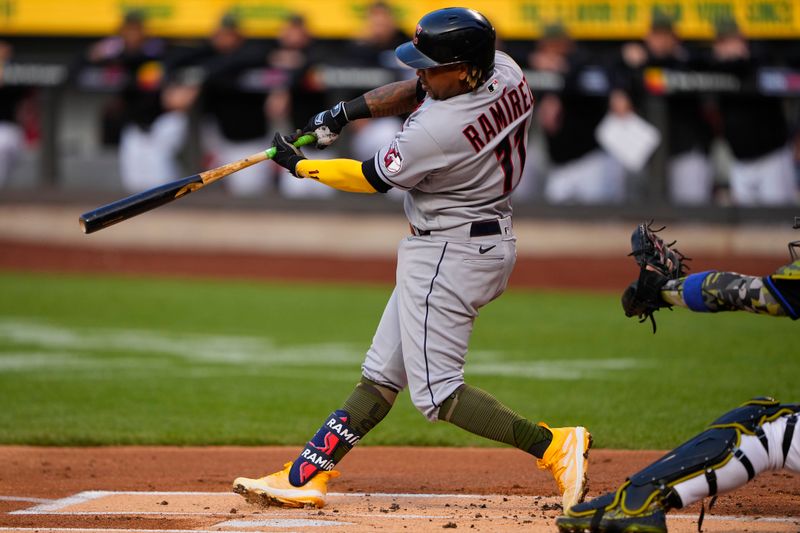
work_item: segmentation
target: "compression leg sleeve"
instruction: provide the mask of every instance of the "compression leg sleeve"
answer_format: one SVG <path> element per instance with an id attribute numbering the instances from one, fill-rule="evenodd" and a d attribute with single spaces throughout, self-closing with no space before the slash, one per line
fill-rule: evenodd
<path id="1" fill-rule="evenodd" d="M 668 280 L 661 291 L 661 298 L 671 305 L 686 307 L 697 312 L 715 312 L 740 310 L 779 317 L 788 315 L 787 310 L 769 287 L 771 275 L 765 278 L 738 274 L 731 272 L 704 272 L 673 280 Z"/>
<path id="2" fill-rule="evenodd" d="M 522 417 L 504 405 L 490 394 L 476 387 L 464 384 L 441 404 L 439 418 L 477 435 L 516 447 L 541 459 L 552 438 L 552 434 L 549 430 Z"/>
<path id="3" fill-rule="evenodd" d="M 298 487 L 304 485 L 321 470 L 329 471 L 357 444 L 364 435 L 378 424 L 388 413 L 391 408 L 397 393 L 363 377 L 341 409 L 333 412 L 305 447 L 290 469 L 289 480 L 291 484 Z"/>

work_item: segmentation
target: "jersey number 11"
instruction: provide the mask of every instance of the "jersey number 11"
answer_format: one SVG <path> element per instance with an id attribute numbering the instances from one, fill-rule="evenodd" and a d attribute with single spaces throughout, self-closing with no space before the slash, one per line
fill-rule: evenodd
<path id="1" fill-rule="evenodd" d="M 508 194 L 517 186 L 521 178 L 526 159 L 525 129 L 528 123 L 524 122 L 516 130 L 509 133 L 496 147 L 494 151 L 497 159 L 500 163 L 502 171 L 504 175 L 504 184 L 503 193 Z M 516 173 L 513 158 L 512 137 L 513 135 L 513 143 L 519 158 L 518 170 Z"/>

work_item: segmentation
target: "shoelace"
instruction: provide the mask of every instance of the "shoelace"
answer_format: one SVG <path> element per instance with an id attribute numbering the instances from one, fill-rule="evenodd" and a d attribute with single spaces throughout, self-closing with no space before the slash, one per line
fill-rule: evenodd
<path id="1" fill-rule="evenodd" d="M 657 309 L 653 309 L 646 312 L 639 316 L 639 323 L 643 323 L 649 318 L 651 321 L 653 330 L 653 334 L 655 334 L 657 330 L 656 320 L 655 322 L 654 314 Z M 663 307 L 672 312 L 672 306 Z"/>

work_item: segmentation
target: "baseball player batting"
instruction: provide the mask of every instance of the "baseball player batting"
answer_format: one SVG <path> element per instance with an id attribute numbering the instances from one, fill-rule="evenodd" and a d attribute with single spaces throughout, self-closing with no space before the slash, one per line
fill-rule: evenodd
<path id="1" fill-rule="evenodd" d="M 486 392 L 465 383 L 463 373 L 468 344 L 478 310 L 504 292 L 516 258 L 510 195 L 522 176 L 534 98 L 519 66 L 505 54 L 495 51 L 495 30 L 485 17 L 472 9 L 448 8 L 428 13 L 418 23 L 413 40 L 396 48 L 397 58 L 416 70 L 417 78 L 384 86 L 314 116 L 301 131 L 315 134 L 320 148 L 332 143 L 346 124 L 355 119 L 411 113 L 392 142 L 369 160 L 309 160 L 283 136 L 277 135 L 275 161 L 299 178 L 313 179 L 340 190 L 365 193 L 386 192 L 394 187 L 405 191 L 405 211 L 413 233 L 399 244 L 395 286 L 362 366 L 362 378 L 342 407 L 330 414 L 297 457 L 278 472 L 258 479 L 237 478 L 233 490 L 255 503 L 293 507 L 325 505 L 328 479 L 339 475 L 332 468 L 388 414 L 399 392 L 408 386 L 413 404 L 431 421 L 442 420 L 489 439 L 512 445 L 536 457 L 538 466 L 553 473 L 566 509 L 583 499 L 586 488 L 586 466 L 591 437 L 583 427 L 554 428 L 525 419 Z"/>

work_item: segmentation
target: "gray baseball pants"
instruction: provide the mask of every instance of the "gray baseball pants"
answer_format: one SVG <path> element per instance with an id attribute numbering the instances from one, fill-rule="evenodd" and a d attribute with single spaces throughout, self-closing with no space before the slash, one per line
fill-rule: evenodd
<path id="1" fill-rule="evenodd" d="M 413 405 L 431 421 L 437 420 L 440 404 L 464 382 L 463 374 L 468 344 L 478 310 L 504 292 L 516 259 L 516 246 L 510 218 L 499 219 L 501 234 L 470 238 L 470 224 L 424 236 L 409 236 L 399 244 L 395 288 L 388 302 L 362 367 L 363 375 L 372 381 L 400 391 L 408 385 Z"/>

